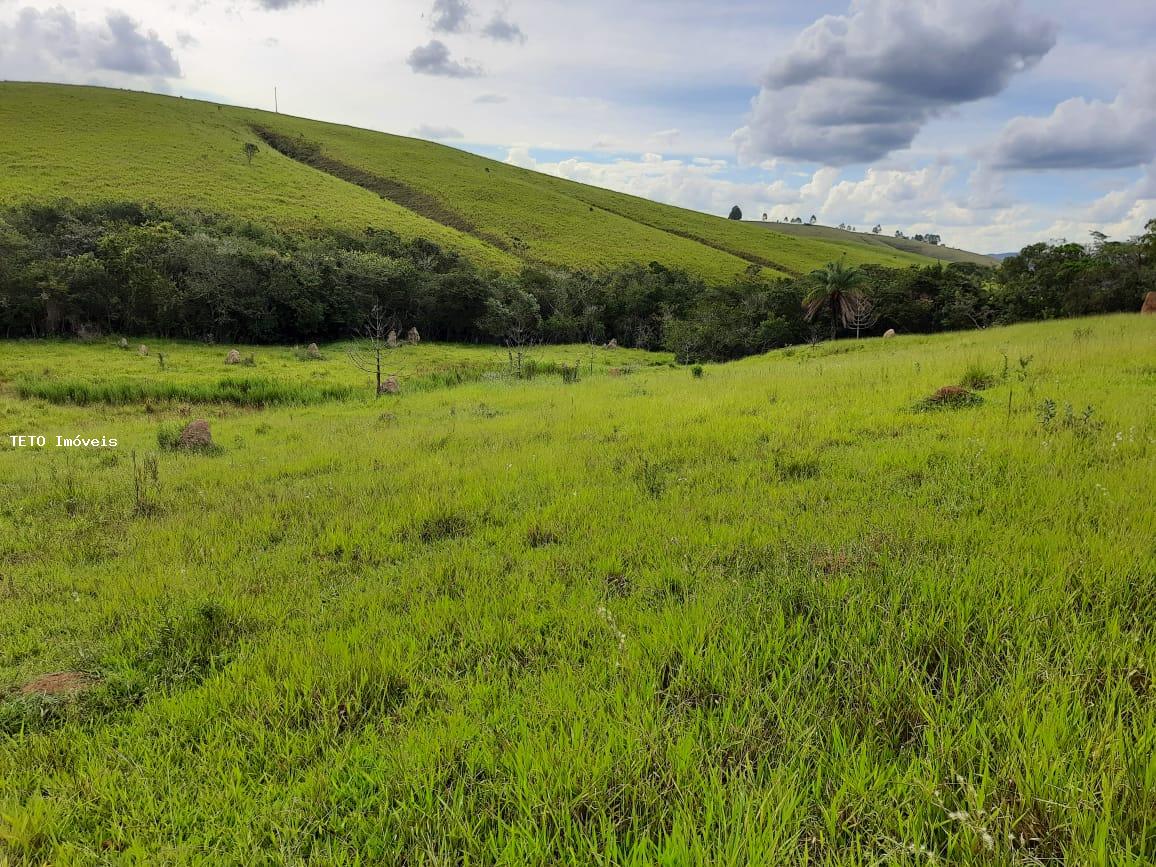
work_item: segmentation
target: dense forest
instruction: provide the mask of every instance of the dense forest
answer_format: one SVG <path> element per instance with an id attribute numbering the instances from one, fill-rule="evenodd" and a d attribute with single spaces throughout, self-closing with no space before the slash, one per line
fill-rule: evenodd
<path id="1" fill-rule="evenodd" d="M 756 265 L 731 285 L 709 286 L 685 273 L 651 262 L 599 273 L 530 267 L 515 276 L 481 272 L 460 256 L 424 241 L 405 242 L 389 232 L 295 234 L 201 212 L 170 212 L 130 202 L 87 206 L 59 202 L 23 205 L 0 212 L 0 337 L 152 335 L 222 342 L 297 343 L 347 338 L 356 332 L 370 310 L 377 306 L 400 328 L 416 327 L 428 338 L 448 341 L 565 343 L 616 340 L 620 345 L 673 350 L 681 361 L 726 360 L 783 346 L 838 336 L 941 331 L 1138 309 L 1146 292 L 1156 290 L 1156 219 L 1142 236 L 1123 242 L 1095 234 L 1089 243 L 1035 244 L 992 269 L 966 263 L 897 269 L 872 266 L 847 270 L 835 263 L 824 272 L 791 279 L 767 280 Z"/>

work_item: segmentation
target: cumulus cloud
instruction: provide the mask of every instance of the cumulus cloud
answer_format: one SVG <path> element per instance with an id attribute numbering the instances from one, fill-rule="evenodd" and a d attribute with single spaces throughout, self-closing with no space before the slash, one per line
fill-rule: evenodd
<path id="1" fill-rule="evenodd" d="M 59 78 L 103 72 L 119 73 L 128 76 L 148 76 L 158 78 L 172 78 L 181 76 L 180 66 L 171 48 L 152 31 L 141 31 L 140 25 L 123 12 L 109 12 L 101 23 L 81 23 L 74 13 L 60 6 L 43 11 L 26 6 L 19 12 L 14 22 L 0 25 L 0 77 Z"/>
<path id="2" fill-rule="evenodd" d="M 423 124 L 414 129 L 411 134 L 419 138 L 427 139 L 436 141 L 441 140 L 460 139 L 464 138 L 463 134 L 454 127 Z"/>
<path id="3" fill-rule="evenodd" d="M 477 77 L 483 74 L 482 68 L 469 61 L 464 63 L 453 60 L 449 49 L 442 41 L 434 39 L 426 45 L 415 48 L 407 58 L 407 63 L 415 73 L 454 78 L 462 78 Z"/>
<path id="4" fill-rule="evenodd" d="M 1016 117 L 1005 128 L 993 148 L 990 162 L 999 169 L 1117 169 L 1143 165 L 1156 158 L 1156 63 L 1149 63 L 1143 69 L 1137 81 L 1124 89 L 1113 102 L 1073 98 L 1060 103 L 1048 117 Z"/>
<path id="5" fill-rule="evenodd" d="M 431 17 L 430 27 L 434 32 L 451 34 L 463 32 L 468 29 L 468 21 L 471 15 L 471 9 L 468 0 L 434 0 Z"/>
<path id="6" fill-rule="evenodd" d="M 733 182 L 724 176 L 730 165 L 726 160 L 700 157 L 687 160 L 667 158 L 655 153 L 603 162 L 575 157 L 555 162 L 539 162 L 527 146 L 519 145 L 508 149 L 505 162 L 544 173 L 663 202 L 723 215 L 737 202 L 756 203 L 760 209 L 776 202 L 793 200 L 798 195 L 781 181 L 766 184 Z"/>
<path id="7" fill-rule="evenodd" d="M 528 38 L 519 25 L 511 21 L 501 13 L 497 13 L 482 31 L 483 35 L 496 41 L 525 43 Z"/>
<path id="8" fill-rule="evenodd" d="M 1056 28 L 1052 23 L 1025 14 L 1021 0 L 855 0 L 848 15 L 822 17 L 799 35 L 789 51 L 769 65 L 746 126 L 734 134 L 742 157 L 754 163 L 770 155 L 837 166 L 872 161 L 909 146 L 924 124 L 950 107 L 999 94 L 1014 75 L 1036 64 L 1056 43 Z"/>

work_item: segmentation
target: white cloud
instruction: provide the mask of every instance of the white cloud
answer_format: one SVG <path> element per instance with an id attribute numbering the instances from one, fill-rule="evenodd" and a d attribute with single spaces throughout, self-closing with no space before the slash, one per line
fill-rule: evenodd
<path id="1" fill-rule="evenodd" d="M 96 72 L 111 73 L 128 77 L 175 78 L 181 76 L 181 68 L 171 48 L 154 31 L 141 29 L 140 24 L 122 11 L 109 11 L 101 22 L 82 22 L 73 12 L 59 6 L 43 10 L 32 7 L 23 7 L 13 23 L 0 25 L 0 77 L 14 78 L 31 77 L 39 78 L 52 77 L 68 81 Z"/>
<path id="2" fill-rule="evenodd" d="M 484 28 L 482 32 L 485 37 L 500 42 L 514 43 L 515 42 L 523 44 L 527 41 L 527 36 L 519 25 L 509 20 L 504 13 L 497 13 Z"/>
<path id="3" fill-rule="evenodd" d="M 435 32 L 451 34 L 463 32 L 468 29 L 468 21 L 472 13 L 470 5 L 466 0 L 434 0 L 430 21 L 430 29 Z"/>
<path id="4" fill-rule="evenodd" d="M 1073 98 L 1058 104 L 1049 117 L 1016 117 L 1005 127 L 993 149 L 991 160 L 995 167 L 1006 169 L 1105 169 L 1131 167 L 1148 163 L 1156 156 L 1156 61 L 1142 66 L 1135 80 L 1111 102 Z"/>
<path id="5" fill-rule="evenodd" d="M 848 15 L 824 16 L 800 34 L 789 51 L 774 60 L 767 71 L 746 126 L 734 133 L 741 155 L 752 163 L 770 155 L 837 166 L 872 161 L 908 147 L 924 125 L 950 108 L 1001 93 L 1013 76 L 1038 62 L 1055 44 L 1055 26 L 1024 13 L 1021 0 L 855 0 Z"/>
<path id="6" fill-rule="evenodd" d="M 601 162 L 576 157 L 553 162 L 541 162 L 534 158 L 529 147 L 522 145 L 508 149 L 505 162 L 548 174 L 641 197 L 716 214 L 725 215 L 735 203 L 755 203 L 752 207 L 764 209 L 775 202 L 789 200 L 795 196 L 781 180 L 764 184 L 734 182 L 723 175 L 731 166 L 727 160 L 703 157 L 688 160 L 667 158 L 657 153 L 644 153 L 635 158 L 624 158 Z"/>
<path id="7" fill-rule="evenodd" d="M 423 46 L 419 46 L 411 51 L 406 62 L 415 73 L 452 78 L 465 78 L 482 76 L 483 72 L 479 65 L 470 61 L 464 63 L 454 60 L 448 47 L 443 42 L 435 39 Z"/>

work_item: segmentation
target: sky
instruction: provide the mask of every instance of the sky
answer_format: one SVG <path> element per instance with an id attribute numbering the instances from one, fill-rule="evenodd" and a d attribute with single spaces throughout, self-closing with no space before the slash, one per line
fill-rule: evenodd
<path id="1" fill-rule="evenodd" d="M 100 84 L 272 109 L 276 86 L 281 112 L 425 138 L 528 168 L 722 216 L 737 203 L 748 219 L 818 218 L 821 224 L 940 234 L 946 244 L 982 252 L 1008 252 L 1041 240 L 1086 240 L 1093 229 L 1118 239 L 1139 233 L 1156 211 L 1156 7 L 1154 0 L 814 0 L 99 0 L 0 0 L 0 79 Z"/>

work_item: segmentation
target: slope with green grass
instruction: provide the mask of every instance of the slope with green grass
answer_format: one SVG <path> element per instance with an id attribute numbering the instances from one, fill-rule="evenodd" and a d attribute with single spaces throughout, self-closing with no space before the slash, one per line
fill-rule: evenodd
<path id="1" fill-rule="evenodd" d="M 766 223 L 750 221 L 748 225 L 757 226 L 765 231 L 812 241 L 827 241 L 863 253 L 864 247 L 880 250 L 888 249 L 947 263 L 960 262 L 992 267 L 998 264 L 1000 258 L 941 245 L 934 245 L 908 238 L 898 238 L 890 235 L 856 232 L 828 226 L 804 224 Z"/>
<path id="2" fill-rule="evenodd" d="M 804 273 L 835 258 L 900 266 L 930 262 L 926 257 L 877 243 L 797 237 L 539 174 L 429 142 L 259 111 L 140 93 L 55 85 L 0 83 L 0 203 L 59 197 L 150 201 L 167 206 L 192 206 L 299 229 L 332 225 L 348 229 L 389 228 L 406 238 L 423 237 L 462 253 L 482 266 L 511 272 L 526 262 L 600 270 L 632 262 L 658 261 L 716 282 L 728 280 L 757 264 L 770 276 Z M 257 130 L 318 147 L 326 162 L 319 167 L 264 145 L 250 164 L 242 150 L 245 142 L 261 142 Z"/>
<path id="3" fill-rule="evenodd" d="M 387 227 L 407 238 L 423 237 L 469 256 L 482 265 L 511 269 L 518 263 L 509 255 L 349 184 L 273 154 L 260 154 L 249 166 L 242 149 L 245 142 L 256 140 L 248 129 L 245 111 L 201 102 L 133 92 L 39 84 L 0 84 L 0 204 L 67 197 L 79 201 L 143 201 L 174 207 L 194 207 L 299 229 L 334 226 L 360 231 L 368 226 Z"/>

